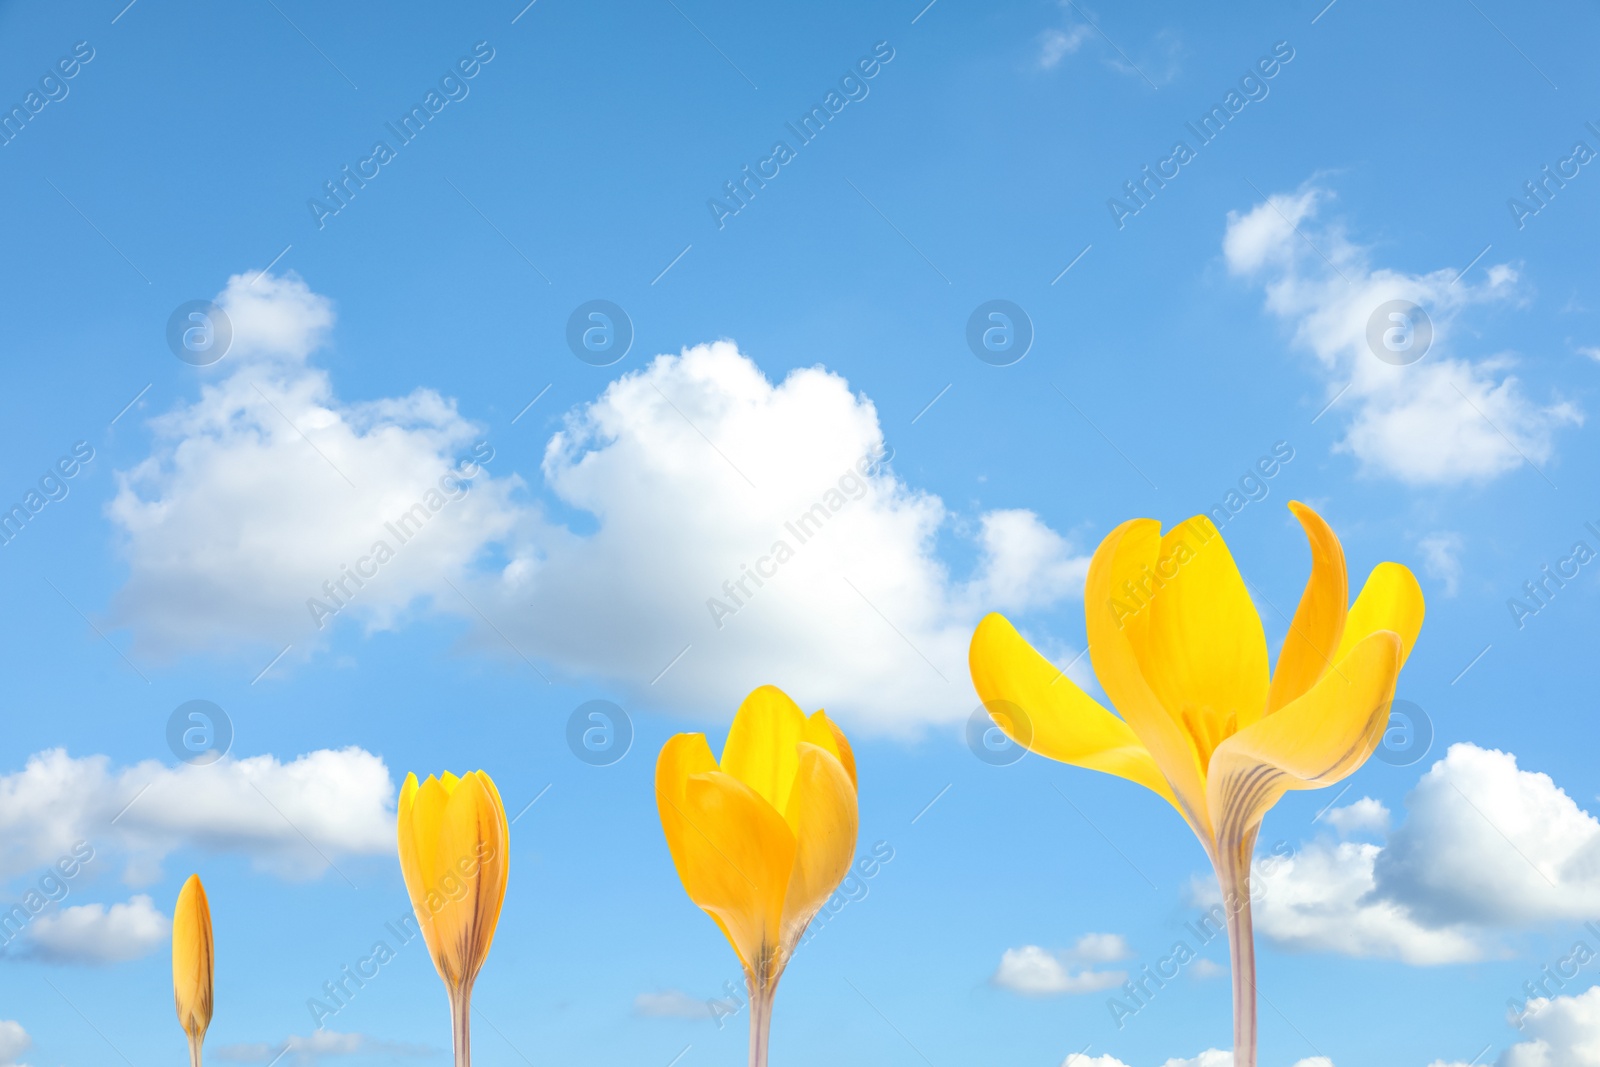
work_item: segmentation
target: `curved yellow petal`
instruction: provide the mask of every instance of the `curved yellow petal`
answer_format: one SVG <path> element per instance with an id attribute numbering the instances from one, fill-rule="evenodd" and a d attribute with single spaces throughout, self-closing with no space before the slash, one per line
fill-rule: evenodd
<path id="1" fill-rule="evenodd" d="M 171 934 L 173 986 L 177 1013 L 181 1026 L 194 1045 L 203 1039 L 213 1015 L 214 969 L 214 948 L 208 900 L 198 875 L 191 875 L 180 891 L 174 911 Z"/>
<path id="2" fill-rule="evenodd" d="M 1149 590 L 1147 635 L 1139 660 L 1145 680 L 1167 709 L 1185 725 L 1196 746 L 1202 768 L 1221 739 L 1259 719 L 1265 710 L 1269 683 L 1268 652 L 1260 617 L 1226 543 L 1207 516 L 1197 516 L 1173 527 L 1161 540 L 1160 554 L 1151 573 L 1134 579 L 1133 586 Z"/>
<path id="3" fill-rule="evenodd" d="M 979 623 L 969 647 L 969 667 L 975 689 L 986 708 L 1015 707 L 1027 721 L 1017 724 L 1010 713 L 991 714 L 998 725 L 1018 743 L 1046 758 L 1119 776 L 1144 785 L 1177 807 L 1177 802 L 1164 775 L 1129 725 L 1099 704 L 1028 643 L 1004 616 L 992 612 Z"/>
<path id="4" fill-rule="evenodd" d="M 803 736 L 804 741 L 823 748 L 839 759 L 848 775 L 853 786 L 857 783 L 856 765 L 852 747 L 843 733 L 821 709 L 807 718 Z"/>
<path id="5" fill-rule="evenodd" d="M 765 799 L 778 813 L 786 810 L 789 791 L 798 765 L 797 746 L 805 736 L 806 716 L 791 698 L 776 686 L 766 685 L 751 692 L 738 709 L 723 749 L 720 769 L 743 782 Z"/>
<path id="6" fill-rule="evenodd" d="M 1117 526 L 1101 543 L 1092 558 L 1085 586 L 1085 609 L 1090 655 L 1097 678 L 1121 716 L 1143 744 L 1169 784 L 1180 811 L 1208 849 L 1212 838 L 1204 784 L 1204 767 L 1184 726 L 1169 712 L 1143 675 L 1141 660 L 1147 641 L 1153 599 L 1148 594 L 1136 599 L 1140 586 L 1157 564 L 1162 545 L 1157 521 L 1137 518 Z"/>
<path id="7" fill-rule="evenodd" d="M 1288 505 L 1305 530 L 1312 556 L 1312 570 L 1280 652 L 1272 678 L 1266 710 L 1271 714 L 1307 692 L 1334 663 L 1345 627 L 1349 591 L 1343 548 L 1334 532 L 1315 510 L 1295 500 Z"/>
<path id="8" fill-rule="evenodd" d="M 780 967 L 786 962 L 808 924 L 849 871 L 853 859 L 858 829 L 858 806 L 856 786 L 843 764 L 830 752 L 812 743 L 800 744 L 798 770 L 785 816 L 795 835 L 796 849 L 782 909 Z"/>
<path id="9" fill-rule="evenodd" d="M 1384 630 L 1395 632 L 1401 640 L 1400 661 L 1403 666 L 1420 632 L 1425 613 L 1425 603 L 1419 584 L 1409 569 L 1399 563 L 1383 562 L 1374 568 L 1347 616 L 1343 637 L 1334 662 L 1339 661 L 1370 634 Z"/>
<path id="10" fill-rule="evenodd" d="M 679 734 L 668 741 L 657 760 L 656 797 L 663 828 L 677 871 L 689 898 L 717 921 L 749 973 L 771 967 L 778 959 L 783 901 L 794 860 L 795 839 L 784 817 L 750 786 L 717 768 L 702 734 Z"/>
<path id="11" fill-rule="evenodd" d="M 1390 631 L 1380 631 L 1365 638 L 1307 693 L 1286 707 L 1224 741 L 1213 756 L 1208 791 L 1220 850 L 1225 852 L 1254 833 L 1264 815 L 1287 790 L 1323 787 L 1343 779 L 1362 765 L 1381 740 L 1400 667 L 1401 638 Z"/>

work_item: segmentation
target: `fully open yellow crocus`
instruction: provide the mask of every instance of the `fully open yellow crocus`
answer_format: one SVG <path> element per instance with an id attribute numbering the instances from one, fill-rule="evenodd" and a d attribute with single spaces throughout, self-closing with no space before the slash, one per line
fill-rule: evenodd
<path id="1" fill-rule="evenodd" d="M 752 692 L 739 707 L 718 763 L 703 734 L 678 734 L 663 745 L 656 768 L 656 798 L 665 836 L 678 873 L 690 898 L 716 922 L 740 958 L 750 996 L 750 1067 L 764 1067 L 773 1001 L 780 976 L 807 926 L 850 869 L 858 823 L 855 761 L 847 738 L 820 710 L 807 717 L 783 691 L 766 685 Z"/>
<path id="2" fill-rule="evenodd" d="M 1355 772 L 1376 748 L 1385 728 L 1399 670 L 1419 633 L 1425 611 L 1421 591 L 1409 569 L 1394 563 L 1379 564 L 1350 608 L 1343 548 L 1324 520 L 1306 505 L 1289 503 L 1309 538 L 1313 569 L 1272 673 L 1261 618 L 1223 540 L 1208 517 L 1195 517 L 1162 535 L 1155 519 L 1128 520 L 1110 533 L 1094 553 L 1085 587 L 1088 646 L 1095 675 L 1121 717 L 1092 699 L 1026 642 L 1005 618 L 991 613 L 972 637 L 969 665 L 976 690 L 1000 726 L 1031 750 L 1055 760 L 1113 774 L 1146 786 L 1173 805 L 1199 838 L 1215 868 L 1227 911 L 1233 974 L 1235 1067 L 1256 1066 L 1256 988 L 1250 905 L 1250 866 L 1260 821 L 1286 790 L 1325 787 Z"/>
<path id="3" fill-rule="evenodd" d="M 508 871 L 508 825 L 501 798 L 489 776 L 480 770 L 458 777 L 449 773 L 419 783 L 414 773 L 406 776 L 398 807 L 398 847 L 403 876 L 423 937 L 450 999 L 456 1067 L 470 1067 L 470 1002 L 472 986 L 488 955 L 506 890 Z"/>
<path id="4" fill-rule="evenodd" d="M 203 1041 L 213 1014 L 214 950 L 208 900 L 198 875 L 191 875 L 181 889 L 174 911 L 171 936 L 173 986 L 178 1019 L 187 1036 L 192 1067 L 200 1067 Z"/>

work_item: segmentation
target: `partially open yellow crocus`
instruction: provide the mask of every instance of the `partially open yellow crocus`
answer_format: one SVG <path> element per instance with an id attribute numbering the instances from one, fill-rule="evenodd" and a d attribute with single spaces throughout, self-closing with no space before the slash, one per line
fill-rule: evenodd
<path id="1" fill-rule="evenodd" d="M 500 797 L 489 775 L 480 770 L 458 777 L 449 773 L 419 783 L 414 773 L 406 776 L 398 807 L 398 851 L 405 883 L 426 944 L 436 968 L 446 986 L 451 1008 L 455 1065 L 465 1067 L 470 1064 L 470 1001 L 472 986 L 489 952 L 507 886 L 508 823 Z"/>
<path id="2" fill-rule="evenodd" d="M 178 1018 L 187 1036 L 192 1067 L 200 1067 L 202 1043 L 213 1014 L 214 950 L 208 900 L 198 875 L 191 875 L 180 891 L 174 911 L 171 934 L 173 987 Z"/>
<path id="3" fill-rule="evenodd" d="M 663 745 L 656 768 L 656 799 L 665 837 L 687 895 L 716 922 L 740 958 L 751 998 L 750 1067 L 764 1067 L 773 1001 L 779 979 L 808 924 L 850 869 L 858 830 L 856 771 L 852 750 L 842 731 L 820 710 L 807 717 L 783 691 L 766 685 L 752 692 L 739 707 L 718 763 L 703 734 L 678 734 Z"/>
<path id="4" fill-rule="evenodd" d="M 1236 1067 L 1256 1066 L 1256 988 L 1250 905 L 1250 864 L 1263 816 L 1287 790 L 1329 786 L 1357 770 L 1381 742 L 1399 671 L 1420 631 L 1424 613 L 1422 593 L 1411 572 L 1395 562 L 1377 565 L 1349 610 L 1343 547 L 1323 519 L 1303 503 L 1289 503 L 1311 543 L 1312 571 L 1273 672 L 1257 608 L 1223 540 L 1208 517 L 1195 517 L 1162 535 L 1155 519 L 1129 520 L 1108 534 L 1093 556 L 1084 591 L 1088 644 L 1095 675 L 1121 717 L 1097 703 L 1027 643 L 1006 619 L 993 613 L 981 621 L 970 646 L 970 668 L 975 687 L 1001 727 L 1041 756 L 1135 780 L 1170 802 L 1195 832 L 1215 867 L 1227 911 L 1233 973 Z"/>

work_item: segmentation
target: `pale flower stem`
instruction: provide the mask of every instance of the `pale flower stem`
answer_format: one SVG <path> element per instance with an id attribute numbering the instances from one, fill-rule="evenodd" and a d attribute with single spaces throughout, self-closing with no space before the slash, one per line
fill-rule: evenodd
<path id="1" fill-rule="evenodd" d="M 204 1032 L 196 1034 L 190 1034 L 188 1042 L 191 1062 L 191 1067 L 202 1067 L 202 1049 Z"/>
<path id="2" fill-rule="evenodd" d="M 1217 872 L 1227 914 L 1234 1012 L 1234 1067 L 1257 1067 L 1257 999 L 1250 877 L 1255 834 L 1250 834 L 1248 840 L 1230 848 L 1225 846 L 1219 850 Z"/>
<path id="3" fill-rule="evenodd" d="M 750 1026 L 749 1067 L 767 1067 L 770 1026 L 776 991 L 776 981 L 767 981 L 758 985 L 756 981 L 747 979 L 747 986 L 750 996 Z"/>
<path id="4" fill-rule="evenodd" d="M 470 1011 L 471 987 L 467 986 L 452 993 L 450 997 L 452 1021 L 452 1030 L 455 1067 L 470 1067 Z"/>

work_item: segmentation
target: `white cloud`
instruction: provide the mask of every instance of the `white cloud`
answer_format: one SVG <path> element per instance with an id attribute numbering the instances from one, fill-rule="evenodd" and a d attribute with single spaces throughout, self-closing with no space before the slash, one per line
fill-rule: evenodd
<path id="1" fill-rule="evenodd" d="M 1232 1051 L 1209 1049 L 1192 1058 L 1173 1058 L 1166 1060 L 1162 1067 L 1232 1067 L 1234 1061 Z M 1124 1062 L 1110 1055 L 1092 1057 L 1079 1053 L 1071 1053 L 1063 1062 L 1062 1067 L 1129 1067 Z M 1318 1056 L 1295 1061 L 1294 1067 L 1333 1067 L 1332 1060 Z"/>
<path id="2" fill-rule="evenodd" d="M 1600 346 L 1580 346 L 1577 350 L 1579 353 L 1597 362 L 1600 362 Z"/>
<path id="3" fill-rule="evenodd" d="M 1051 28 L 1041 33 L 1037 62 L 1041 69 L 1053 69 L 1067 56 L 1076 53 L 1082 45 L 1092 34 L 1090 27 L 1085 24 L 1078 24 L 1065 29 Z"/>
<path id="4" fill-rule="evenodd" d="M 642 993 L 636 996 L 633 1006 L 633 1015 L 650 1018 L 696 1019 L 711 1019 L 724 1017 L 735 1013 L 741 1008 L 738 1003 L 730 999 L 705 999 L 695 997 L 676 989 L 666 991 Z"/>
<path id="5" fill-rule="evenodd" d="M 1315 354 L 1328 380 L 1328 400 L 1349 386 L 1332 411 L 1346 418 L 1347 431 L 1338 449 L 1354 455 L 1364 467 L 1415 485 L 1486 481 L 1530 461 L 1543 466 L 1554 454 L 1554 431 L 1567 424 L 1582 424 L 1577 406 L 1558 399 L 1542 405 L 1528 398 L 1510 371 L 1515 361 L 1503 353 L 1472 360 L 1460 354 L 1458 319 L 1471 307 L 1519 298 L 1516 269 L 1504 264 L 1477 268 L 1471 282 L 1448 268 L 1417 275 L 1371 265 L 1371 249 L 1351 242 L 1338 224 L 1316 225 L 1318 209 L 1332 194 L 1310 185 L 1295 194 L 1277 194 L 1245 213 L 1230 212 L 1222 249 L 1231 272 L 1258 280 L 1265 288 L 1267 309 L 1293 326 L 1295 341 Z M 1378 359 L 1368 344 L 1369 321 L 1386 301 L 1407 300 L 1423 308 L 1432 324 L 1432 344 L 1421 361 L 1399 367 Z"/>
<path id="6" fill-rule="evenodd" d="M 1208 958 L 1199 958 L 1189 967 L 1189 973 L 1197 979 L 1210 979 L 1223 977 L 1228 974 L 1228 969 Z"/>
<path id="7" fill-rule="evenodd" d="M 32 1045 L 32 1040 L 20 1023 L 12 1020 L 0 1020 L 0 1067 L 23 1067 L 17 1061 Z"/>
<path id="8" fill-rule="evenodd" d="M 357 404 L 337 399 L 327 373 L 305 362 L 332 327 L 332 305 L 293 276 L 252 281 L 242 274 L 233 278 L 217 300 L 233 321 L 234 345 L 198 399 L 154 419 L 155 450 L 132 470 L 118 473 L 119 492 L 107 509 L 120 536 L 130 575 L 112 604 L 112 623 L 133 629 L 134 654 L 165 658 L 185 650 L 314 643 L 326 618 L 307 604 L 313 596 L 332 608 L 347 599 L 369 628 L 389 626 L 417 598 L 440 594 L 486 545 L 507 535 L 520 514 L 508 499 L 516 480 L 482 473 L 468 481 L 450 475 L 483 432 L 431 389 Z M 381 539 L 393 553 L 392 561 L 361 563 Z M 361 585 L 346 577 L 344 567 L 359 568 L 371 576 Z M 342 581 L 349 596 L 327 593 L 323 583 Z M 412 535 L 404 544 L 385 524 Z"/>
<path id="9" fill-rule="evenodd" d="M 545 673 L 598 678 L 695 715 L 730 707 L 763 682 L 786 686 L 805 707 L 827 706 L 853 724 L 906 735 L 931 722 L 957 722 L 973 711 L 965 663 L 970 633 L 984 610 L 1038 610 L 1080 593 L 1088 559 L 1028 510 L 1002 509 L 963 517 L 873 460 L 889 452 L 874 405 L 821 366 L 797 369 L 776 385 L 729 341 L 658 357 L 573 411 L 548 443 L 536 486 L 552 499 L 548 510 L 514 498 L 524 483 L 510 471 L 481 472 L 462 499 L 448 503 L 350 598 L 349 612 L 370 627 L 398 626 L 408 606 L 457 614 L 476 628 L 466 640 L 489 653 L 546 663 Z M 238 276 L 219 301 L 245 310 L 235 332 L 255 338 L 198 400 L 155 420 L 157 450 L 123 479 L 110 512 L 124 539 L 131 575 L 113 604 L 114 617 L 134 630 L 136 649 L 162 654 L 254 643 L 266 657 L 291 640 L 302 650 L 318 645 L 307 602 L 388 534 L 383 526 L 423 497 L 481 432 L 434 392 L 349 405 L 334 395 L 328 374 L 306 363 L 331 321 L 331 307 L 296 278 L 270 280 L 262 297 Z M 969 574 L 953 576 L 938 547 L 947 535 L 970 544 L 977 561 Z M 576 528 L 549 518 L 574 513 Z"/>
<path id="10" fill-rule="evenodd" d="M 1264 879 L 1255 922 L 1259 932 L 1287 948 L 1399 959 L 1418 966 L 1465 962 L 1496 954 L 1496 934 L 1541 923 L 1585 920 L 1600 912 L 1600 824 L 1545 775 L 1520 769 L 1512 754 L 1457 743 L 1425 773 L 1406 800 L 1407 816 L 1383 843 L 1313 841 Z M 1344 818 L 1377 831 L 1376 810 Z M 1341 811 L 1361 808 L 1367 798 Z"/>
<path id="11" fill-rule="evenodd" d="M 1070 959 L 1087 963 L 1113 962 L 1129 958 L 1132 954 L 1132 950 L 1122 935 L 1106 933 L 1090 933 L 1084 935 L 1068 950 L 1063 954 Z"/>
<path id="12" fill-rule="evenodd" d="M 1370 797 L 1363 797 L 1354 803 L 1327 811 L 1322 817 L 1342 835 L 1364 832 L 1378 834 L 1386 833 L 1389 828 L 1390 813 L 1387 807 L 1379 801 Z"/>
<path id="13" fill-rule="evenodd" d="M 317 1030 L 308 1035 L 292 1035 L 276 1045 L 258 1042 L 227 1045 L 218 1048 L 216 1056 L 225 1061 L 248 1063 L 266 1063 L 275 1061 L 287 1052 L 296 1063 L 309 1064 L 327 1057 L 372 1054 L 400 1057 L 433 1057 L 440 1051 L 425 1045 L 396 1042 L 358 1033 Z"/>
<path id="14" fill-rule="evenodd" d="M 1458 743 L 1424 775 L 1407 801 L 1409 816 L 1393 835 L 1375 871 L 1386 892 L 1410 901 L 1414 910 L 1433 921 L 1512 926 L 1555 920 L 1587 920 L 1600 912 L 1600 821 L 1582 809 L 1547 775 L 1521 770 L 1512 754 Z"/>
<path id="15" fill-rule="evenodd" d="M 1425 573 L 1443 583 L 1445 596 L 1452 597 L 1457 594 L 1462 573 L 1461 555 L 1464 549 L 1464 540 L 1459 533 L 1443 531 L 1429 534 L 1421 540 L 1418 546 L 1422 553 Z"/>
<path id="16" fill-rule="evenodd" d="M 1061 957 L 1038 946 L 1027 945 L 1004 951 L 998 968 L 991 978 L 992 984 L 1015 993 L 1030 996 L 1092 993 L 1122 984 L 1128 976 L 1122 971 L 1097 971 L 1091 968 L 1072 970 Z"/>
<path id="17" fill-rule="evenodd" d="M 100 964 L 127 961 L 147 955 L 166 942 L 170 931 L 170 920 L 155 908 L 149 895 L 136 895 L 126 902 L 106 906 L 99 903 L 68 907 L 56 913 L 39 915 L 26 930 L 26 953 L 31 957 L 54 963 L 79 963 Z"/>
<path id="18" fill-rule="evenodd" d="M 1497 1060 L 1497 1067 L 1600 1067 L 1600 985 L 1578 995 L 1536 999 L 1528 1002 L 1529 1015 L 1525 1016 L 1524 1032 L 1532 1039 L 1512 1045 Z"/>
<path id="19" fill-rule="evenodd" d="M 269 755 L 241 759 L 225 758 L 211 765 L 170 767 L 153 760 L 114 769 L 107 756 L 72 757 L 59 748 L 32 755 L 22 770 L 0 777 L 0 877 L 10 877 L 54 864 L 85 842 L 97 860 L 111 855 L 125 862 L 124 879 L 136 884 L 153 880 L 164 857 L 181 846 L 248 855 L 258 867 L 293 878 L 315 877 L 343 855 L 383 853 L 392 849 L 395 787 L 381 758 L 353 746 L 342 750 L 318 750 L 284 763 Z"/>

